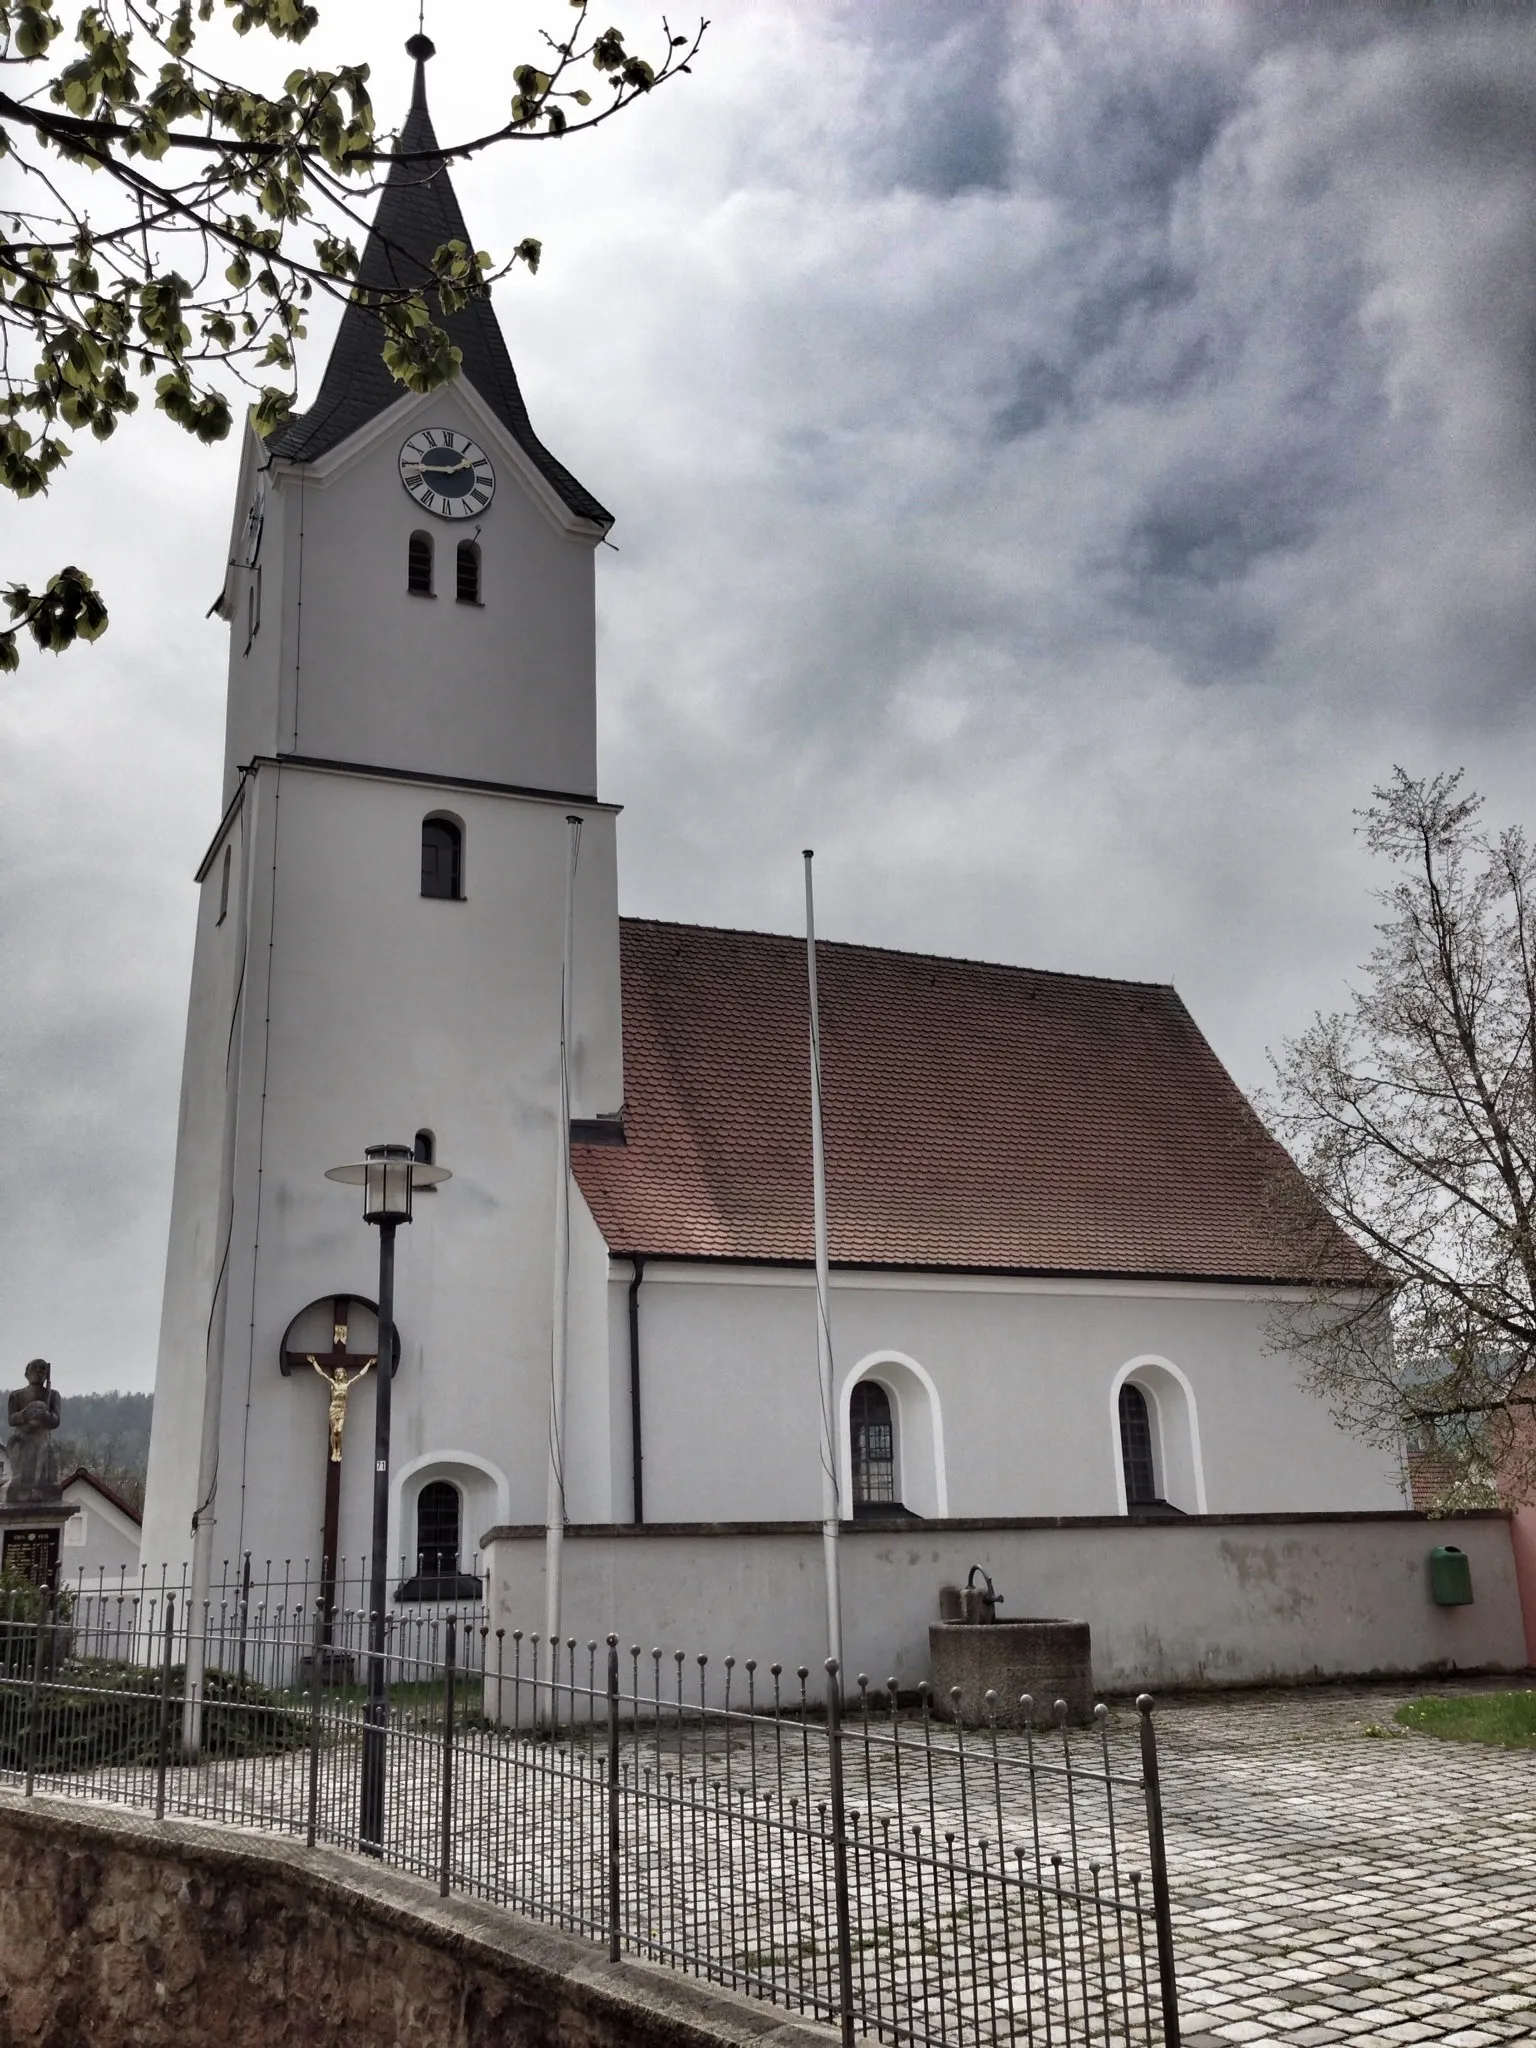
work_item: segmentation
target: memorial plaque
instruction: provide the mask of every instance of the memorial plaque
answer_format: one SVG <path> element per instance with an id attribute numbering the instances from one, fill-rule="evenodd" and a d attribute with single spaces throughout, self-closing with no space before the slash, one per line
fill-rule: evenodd
<path id="1" fill-rule="evenodd" d="M 7 1528 L 4 1532 L 4 1545 L 0 1560 L 6 1572 L 25 1577 L 38 1586 L 56 1590 L 59 1564 L 60 1532 L 58 1527 L 22 1527 Z"/>

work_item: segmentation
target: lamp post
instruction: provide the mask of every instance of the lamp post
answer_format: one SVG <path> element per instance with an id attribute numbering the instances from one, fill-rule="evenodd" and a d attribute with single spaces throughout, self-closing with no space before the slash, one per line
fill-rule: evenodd
<path id="1" fill-rule="evenodd" d="M 369 1606 L 368 1691 L 365 1713 L 359 1833 L 362 1852 L 381 1857 L 384 1849 L 386 1744 L 388 1720 L 388 1697 L 385 1659 L 391 1407 L 394 1332 L 393 1313 L 395 1228 L 411 1221 L 414 1189 L 435 1186 L 451 1177 L 446 1169 L 416 1161 L 411 1147 L 397 1144 L 367 1146 L 363 1162 L 330 1168 L 325 1177 L 364 1189 L 364 1221 L 379 1228 L 378 1347 L 375 1375 L 375 1434 Z"/>

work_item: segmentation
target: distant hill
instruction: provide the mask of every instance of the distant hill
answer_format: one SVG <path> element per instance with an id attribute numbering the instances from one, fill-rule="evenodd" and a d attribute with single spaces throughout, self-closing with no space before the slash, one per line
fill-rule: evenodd
<path id="1" fill-rule="evenodd" d="M 61 1472 L 66 1474 L 77 1465 L 85 1465 L 127 1499 L 137 1511 L 142 1511 L 153 1403 L 152 1394 L 112 1391 L 61 1396 L 61 1425 L 55 1442 Z"/>

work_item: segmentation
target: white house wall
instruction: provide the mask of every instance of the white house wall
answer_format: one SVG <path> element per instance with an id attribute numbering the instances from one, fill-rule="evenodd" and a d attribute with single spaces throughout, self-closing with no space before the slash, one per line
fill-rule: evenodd
<path id="1" fill-rule="evenodd" d="M 139 1582 L 141 1535 L 139 1524 L 89 1482 L 77 1477 L 63 1489 L 63 1501 L 74 1511 L 60 1533 L 60 1585 L 77 1598 L 94 1591 L 132 1590 Z"/>
<path id="2" fill-rule="evenodd" d="M 1189 1383 L 1197 1412 L 1204 1502 L 1175 1482 L 1179 1460 L 1169 1460 L 1170 1494 L 1186 1512 L 1239 1513 L 1396 1508 L 1403 1504 L 1398 1463 L 1338 1429 L 1323 1404 L 1300 1385 L 1295 1364 L 1265 1348 L 1266 1302 L 1257 1290 L 1191 1284 L 1034 1282 L 833 1274 L 831 1321 L 840 1389 L 860 1363 L 886 1350 L 925 1369 L 941 1408 L 948 1513 L 969 1516 L 1106 1514 L 1123 1506 L 1113 1386 L 1131 1360 L 1163 1360 Z M 665 1522 L 816 1517 L 819 1513 L 819 1415 L 812 1288 L 807 1273 L 648 1262 L 640 1294 L 646 1520 Z M 615 1322 L 625 1309 L 625 1289 L 615 1283 L 609 1298 Z M 902 1427 L 903 1459 L 927 1455 Z"/>

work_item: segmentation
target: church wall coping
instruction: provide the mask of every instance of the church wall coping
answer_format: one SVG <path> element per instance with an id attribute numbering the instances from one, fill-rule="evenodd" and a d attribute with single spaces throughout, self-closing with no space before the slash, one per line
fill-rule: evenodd
<path id="1" fill-rule="evenodd" d="M 589 795 L 445 774 L 294 754 L 256 755 L 239 769 L 240 782 L 224 813 L 193 878 L 201 883 L 210 870 L 215 856 L 242 801 L 247 778 L 264 766 L 394 781 L 407 784 L 510 797 L 559 805 L 579 805 L 590 812 L 618 816 L 624 807 Z"/>
<path id="2" fill-rule="evenodd" d="M 570 792 L 529 785 L 521 785 L 445 773 L 289 753 L 255 757 L 252 765 L 268 765 L 441 787 L 454 788 L 479 793 L 511 796 L 562 805 L 576 804 L 605 814 L 618 815 L 623 806 L 599 800 L 594 793 Z"/>
<path id="3" fill-rule="evenodd" d="M 1435 1517 L 1409 1509 L 1190 1514 L 1177 1516 L 1094 1515 L 863 1520 L 841 1524 L 842 1538 L 888 1540 L 894 1534 L 1118 1528 L 1174 1531 L 1196 1527 L 1252 1527 L 1389 1523 L 1413 1523 L 1437 1527 L 1465 1521 L 1510 1521 L 1512 1511 L 1501 1508 L 1460 1509 Z M 823 1533 L 820 1520 L 723 1522 L 569 1523 L 564 1530 L 566 1539 L 744 1537 L 801 1537 Z M 495 1525 L 480 1537 L 481 1549 L 502 1541 L 545 1541 L 546 1524 Z"/>

